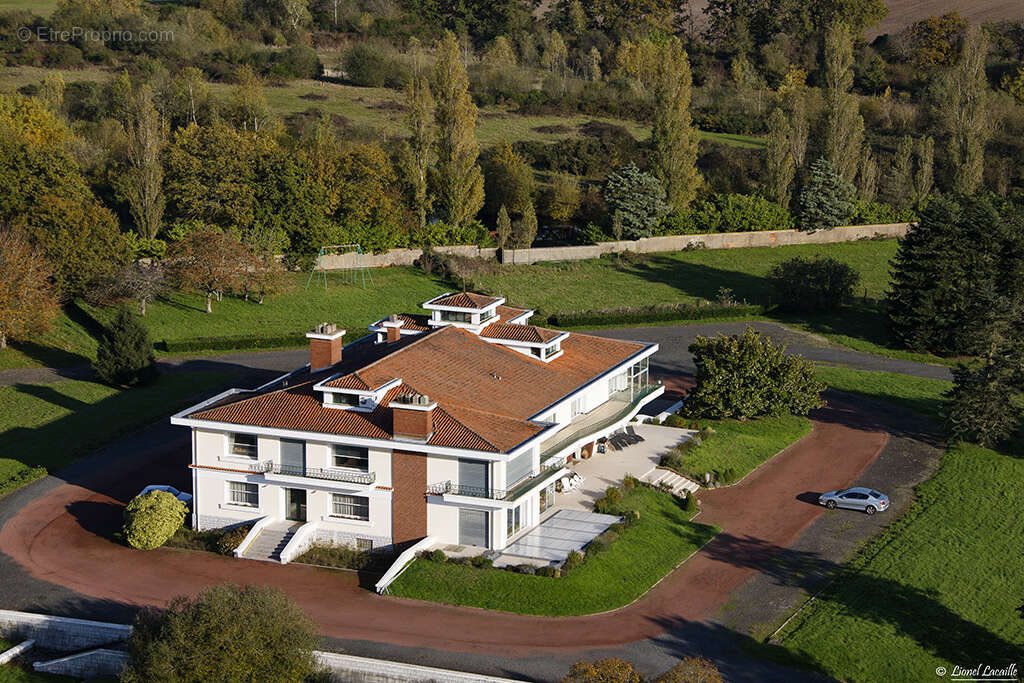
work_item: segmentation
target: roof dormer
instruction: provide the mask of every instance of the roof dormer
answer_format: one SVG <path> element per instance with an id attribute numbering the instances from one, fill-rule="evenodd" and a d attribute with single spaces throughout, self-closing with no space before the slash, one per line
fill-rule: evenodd
<path id="1" fill-rule="evenodd" d="M 402 383 L 400 378 L 396 378 L 377 386 L 372 386 L 361 377 L 358 372 L 345 375 L 336 375 L 314 385 L 313 390 L 321 394 L 322 402 L 325 407 L 358 411 L 363 412 L 369 412 L 377 408 L 388 392 Z"/>
<path id="2" fill-rule="evenodd" d="M 569 333 L 531 325 L 500 323 L 491 324 L 483 328 L 479 334 L 480 338 L 488 342 L 501 345 L 546 362 L 550 362 L 562 354 L 561 342 L 569 337 Z"/>
<path id="3" fill-rule="evenodd" d="M 489 296 L 468 292 L 445 293 L 424 303 L 422 307 L 432 314 L 427 325 L 434 327 L 453 325 L 465 328 L 478 333 L 483 326 L 501 320 L 496 309 L 505 302 L 505 298 Z"/>

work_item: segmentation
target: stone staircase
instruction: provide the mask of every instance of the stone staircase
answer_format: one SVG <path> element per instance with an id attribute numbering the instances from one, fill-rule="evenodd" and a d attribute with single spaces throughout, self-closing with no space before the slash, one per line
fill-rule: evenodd
<path id="1" fill-rule="evenodd" d="M 700 487 L 697 483 L 670 470 L 661 468 L 654 468 L 641 477 L 641 480 L 654 486 L 662 486 L 669 487 L 674 495 L 681 496 L 688 495 L 698 491 Z"/>
<path id="2" fill-rule="evenodd" d="M 280 554 L 301 525 L 291 522 L 269 525 L 263 529 L 244 552 L 242 558 L 274 562 L 281 562 Z"/>

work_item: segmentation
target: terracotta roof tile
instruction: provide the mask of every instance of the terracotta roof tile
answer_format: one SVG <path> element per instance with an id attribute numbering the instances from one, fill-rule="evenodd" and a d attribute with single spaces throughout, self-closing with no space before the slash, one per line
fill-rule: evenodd
<path id="1" fill-rule="evenodd" d="M 460 292 L 441 297 L 429 303 L 434 305 L 449 306 L 463 308 L 483 308 L 497 302 L 498 298 L 470 292 Z"/>
<path id="2" fill-rule="evenodd" d="M 499 322 L 485 327 L 480 333 L 481 337 L 497 339 L 538 343 L 545 343 L 551 341 L 564 333 L 560 331 L 529 325 L 503 323 Z"/>
<path id="3" fill-rule="evenodd" d="M 502 321 L 508 322 L 528 312 L 529 309 L 525 309 L 501 305 L 496 307 L 495 311 Z"/>

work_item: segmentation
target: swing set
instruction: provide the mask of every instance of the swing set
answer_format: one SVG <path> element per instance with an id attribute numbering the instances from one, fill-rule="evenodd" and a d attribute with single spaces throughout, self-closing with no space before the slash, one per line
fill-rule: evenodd
<path id="1" fill-rule="evenodd" d="M 342 283 L 354 285 L 361 283 L 363 289 L 367 289 L 367 279 L 373 285 L 372 275 L 369 268 L 365 262 L 365 254 L 360 244 L 329 245 L 321 246 L 317 255 L 306 286 L 307 291 L 315 278 L 318 282 L 322 280 L 325 292 L 327 288 L 327 269 L 325 263 L 328 256 L 333 255 L 339 256 L 348 253 L 356 253 L 355 266 L 338 269 L 342 274 Z"/>

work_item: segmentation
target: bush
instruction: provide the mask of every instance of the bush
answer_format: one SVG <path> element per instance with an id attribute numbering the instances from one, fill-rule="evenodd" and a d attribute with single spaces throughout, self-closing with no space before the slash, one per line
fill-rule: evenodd
<path id="1" fill-rule="evenodd" d="M 550 578 L 555 578 L 559 577 L 560 573 L 556 568 L 549 566 L 544 566 L 537 568 L 535 575 Z"/>
<path id="2" fill-rule="evenodd" d="M 612 486 L 607 488 L 603 496 L 594 502 L 594 511 L 601 514 L 618 514 L 618 506 L 620 505 L 622 497 L 621 491 L 616 487 Z"/>
<path id="3" fill-rule="evenodd" d="M 404 86 L 409 76 L 409 71 L 407 66 L 390 55 L 383 50 L 367 44 L 357 44 L 351 48 L 345 56 L 343 66 L 349 81 L 356 85 L 370 87 L 379 87 L 400 88 Z"/>
<path id="4" fill-rule="evenodd" d="M 774 265 L 768 273 L 767 279 L 780 308 L 784 310 L 821 312 L 834 310 L 849 302 L 853 295 L 853 290 L 860 280 L 860 273 L 851 266 L 830 257 L 809 258 L 795 257 Z"/>
<path id="5" fill-rule="evenodd" d="M 192 338 L 176 340 L 165 340 L 158 343 L 157 347 L 160 351 L 171 353 L 212 350 L 234 350 L 265 349 L 301 346 L 307 342 L 305 335 L 296 333 L 262 337 L 258 336 L 233 336 Z"/>
<path id="6" fill-rule="evenodd" d="M 448 559 L 444 552 L 442 550 L 436 549 L 437 550 L 428 551 L 423 554 L 424 558 L 430 561 L 438 563 L 445 563 Z"/>
<path id="7" fill-rule="evenodd" d="M 563 573 L 569 572 L 581 566 L 584 560 L 584 556 L 581 552 L 573 550 L 569 553 L 563 564 L 562 569 Z"/>
<path id="8" fill-rule="evenodd" d="M 801 356 L 785 354 L 784 347 L 778 346 L 749 327 L 744 334 L 711 338 L 698 336 L 690 348 L 697 369 L 695 387 L 690 390 L 684 408 L 690 416 L 716 418 L 747 418 L 763 416 L 806 415 L 810 410 L 825 405 L 820 395 L 826 386 L 817 379 L 815 366 Z"/>
<path id="9" fill-rule="evenodd" d="M 637 509 L 632 509 L 623 512 L 621 516 L 624 518 L 624 524 L 631 525 L 639 521 L 640 517 L 640 511 Z"/>
<path id="10" fill-rule="evenodd" d="M 623 481 L 623 486 L 628 489 L 635 489 L 639 483 L 638 479 L 630 474 L 625 474 Z"/>
<path id="11" fill-rule="evenodd" d="M 339 568 L 352 569 L 362 569 L 370 565 L 373 560 L 371 553 L 359 550 L 352 545 L 348 545 L 329 543 L 331 544 L 315 544 L 300 556 L 296 558 L 293 562 Z"/>
<path id="12" fill-rule="evenodd" d="M 549 318 L 549 324 L 558 327 L 586 327 L 604 325 L 629 325 L 660 322 L 730 318 L 741 318 L 765 314 L 766 309 L 761 306 L 733 305 L 728 306 L 715 304 L 702 305 L 684 304 L 667 305 L 570 312 L 552 314 Z"/>
<path id="13" fill-rule="evenodd" d="M 687 428 L 688 424 L 687 420 L 680 416 L 675 414 L 671 414 L 664 420 L 663 424 L 667 426 L 683 429 Z"/>
<path id="14" fill-rule="evenodd" d="M 795 222 L 789 211 L 776 203 L 756 195 L 734 194 L 718 194 L 688 210 L 667 217 L 662 230 L 667 234 L 701 234 L 727 232 L 742 232 L 775 231 L 793 229 Z"/>
<path id="15" fill-rule="evenodd" d="M 695 496 L 691 493 L 687 493 L 687 494 L 683 502 L 683 509 L 688 513 L 693 514 L 698 511 L 698 507 L 697 502 Z"/>
<path id="16" fill-rule="evenodd" d="M 122 532 L 124 539 L 131 547 L 146 550 L 161 546 L 181 527 L 187 514 L 187 507 L 173 495 L 165 491 L 156 490 L 134 497 L 126 507 L 124 515 L 125 520 Z"/>
<path id="17" fill-rule="evenodd" d="M 227 556 L 233 556 L 234 552 L 246 537 L 255 524 L 255 522 L 250 523 L 246 523 L 231 527 L 223 531 L 215 543 L 215 549 L 217 553 Z"/>
<path id="18" fill-rule="evenodd" d="M 537 574 L 537 567 L 533 565 L 529 564 L 522 564 L 518 565 L 510 566 L 511 569 L 517 573 L 528 575 L 533 575 Z"/>
<path id="19" fill-rule="evenodd" d="M 469 558 L 469 561 L 472 566 L 478 568 L 493 568 L 493 560 L 487 557 L 483 554 Z"/>
<path id="20" fill-rule="evenodd" d="M 128 643 L 130 662 L 122 672 L 121 680 L 130 683 L 157 681 L 306 681 L 317 670 L 313 652 L 317 642 L 314 624 L 285 593 L 277 589 L 250 586 L 242 587 L 225 585 L 208 588 L 194 598 L 181 596 L 173 598 L 166 610 L 146 609 L 138 615 Z"/>
<path id="21" fill-rule="evenodd" d="M 151 381 L 157 375 L 153 346 L 147 330 L 133 313 L 123 308 L 112 324 L 105 331 L 98 347 L 97 358 L 93 368 L 102 380 L 114 386 L 128 387 Z"/>

